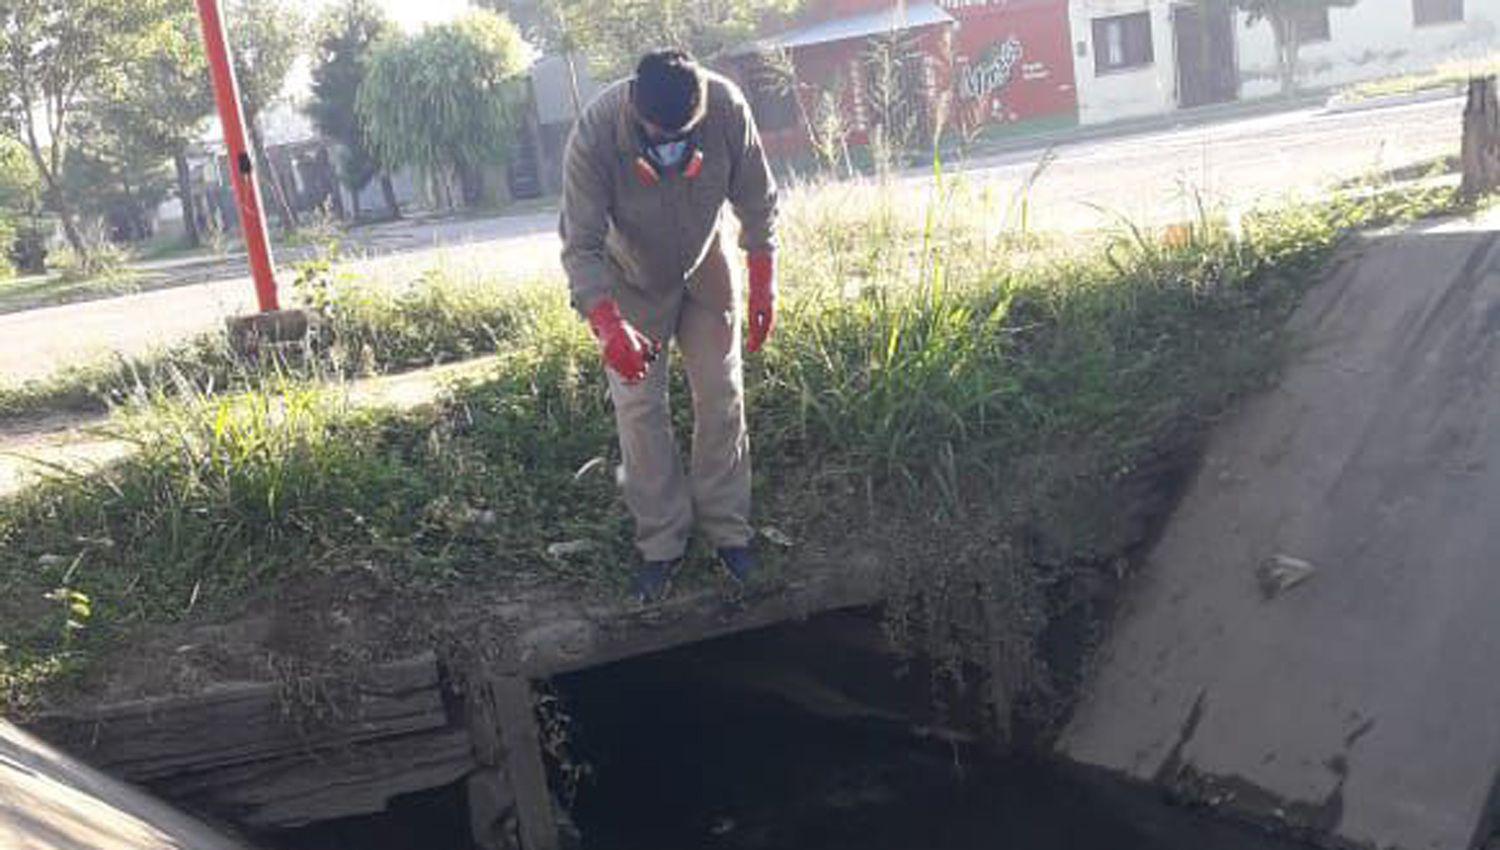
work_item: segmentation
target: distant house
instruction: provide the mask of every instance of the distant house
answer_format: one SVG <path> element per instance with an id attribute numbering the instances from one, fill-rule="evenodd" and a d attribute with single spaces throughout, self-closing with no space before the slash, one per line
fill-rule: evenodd
<path id="1" fill-rule="evenodd" d="M 1299 23 L 1300 40 L 1298 79 L 1300 88 L 1318 90 L 1376 78 L 1423 71 L 1447 62 L 1487 58 L 1500 49 L 1500 0 L 1365 0 L 1352 7 L 1308 11 Z M 1238 43 L 1243 96 L 1250 98 L 1276 94 L 1279 90 L 1275 32 L 1264 21 L 1250 28 L 1241 22 Z"/>
<path id="2" fill-rule="evenodd" d="M 955 18 L 953 94 L 956 98 L 957 118 L 967 127 L 1016 125 L 1018 129 L 1043 129 L 1076 123 L 1078 102 L 1066 0 L 944 0 L 943 7 Z"/>
<path id="3" fill-rule="evenodd" d="M 508 174 L 512 196 L 531 197 L 542 194 L 555 194 L 561 191 L 563 156 L 568 136 L 576 119 L 575 96 L 579 108 L 586 107 L 602 88 L 590 75 L 583 57 L 577 57 L 572 65 L 561 56 L 543 56 L 534 63 L 528 75 L 528 100 L 527 121 L 521 129 L 518 147 L 512 159 Z"/>
<path id="4" fill-rule="evenodd" d="M 745 87 L 767 150 L 773 155 L 792 156 L 809 152 L 812 142 L 809 125 L 814 124 L 825 93 L 834 99 L 851 144 L 864 144 L 878 118 L 872 114 L 871 76 L 881 72 L 867 60 L 873 39 L 890 39 L 902 53 L 895 82 L 906 108 L 914 110 L 913 121 L 928 121 L 939 105 L 940 77 L 951 62 L 953 18 L 934 2 L 913 2 L 899 5 L 879 0 L 815 0 L 801 25 L 731 50 L 720 63 Z"/>
<path id="5" fill-rule="evenodd" d="M 1236 49 L 1236 13 L 1226 4 L 1199 4 L 1160 0 L 1071 0 L 1071 20 L 1081 123 L 1092 124 L 1235 100 L 1240 96 Z"/>
<path id="6" fill-rule="evenodd" d="M 1226 3 L 1206 4 L 1168 0 L 1071 0 L 1070 11 L 1081 123 L 1092 124 L 1238 100 L 1275 96 L 1283 93 L 1277 33 L 1267 20 L 1250 26 L 1247 15 Z M 1489 56 L 1500 47 L 1500 0 L 1364 0 L 1346 8 L 1303 8 L 1294 22 L 1298 40 L 1297 89 L 1315 92 L 1374 78 L 1427 71 L 1444 62 Z"/>
<path id="7" fill-rule="evenodd" d="M 813 0 L 799 25 L 729 51 L 723 63 L 745 85 L 769 151 L 790 156 L 806 153 L 812 141 L 809 130 L 829 92 L 835 94 L 850 144 L 862 144 L 882 118 L 878 76 L 883 74 L 876 45 L 884 43 L 901 56 L 896 86 L 920 137 L 942 127 L 977 133 L 993 125 L 1070 124 L 1076 120 L 1076 98 L 1069 49 L 1066 0 L 915 0 L 901 4 L 884 0 Z"/>
<path id="8" fill-rule="evenodd" d="M 353 194 L 338 181 L 336 168 L 337 146 L 320 137 L 300 110 L 291 103 L 279 103 L 263 113 L 260 120 L 270 171 L 262 170 L 260 183 L 264 216 L 273 221 L 280 215 L 280 205 L 269 176 L 274 173 L 290 207 L 299 215 L 325 211 L 340 218 L 353 213 Z M 216 120 L 189 154 L 189 180 L 200 233 L 215 229 L 231 233 L 239 228 L 237 203 L 233 194 L 225 149 Z M 184 206 L 178 197 L 162 204 L 156 213 L 161 231 L 182 233 Z M 381 216 L 389 209 L 378 181 L 373 181 L 360 192 L 360 209 L 367 215 Z M 402 172 L 394 176 L 393 183 L 398 204 L 407 205 L 419 197 L 419 187 L 410 173 Z"/>

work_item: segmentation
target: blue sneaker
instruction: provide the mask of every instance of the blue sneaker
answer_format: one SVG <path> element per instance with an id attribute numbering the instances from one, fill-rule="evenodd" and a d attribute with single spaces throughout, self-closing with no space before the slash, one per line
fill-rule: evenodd
<path id="1" fill-rule="evenodd" d="M 721 547 L 716 551 L 721 565 L 735 582 L 742 585 L 748 583 L 760 568 L 759 559 L 754 550 L 749 545 L 733 547 Z"/>
<path id="2" fill-rule="evenodd" d="M 682 558 L 665 560 L 647 561 L 638 567 L 632 583 L 631 597 L 644 604 L 651 604 L 662 601 L 670 594 L 673 581 L 682 564 Z"/>

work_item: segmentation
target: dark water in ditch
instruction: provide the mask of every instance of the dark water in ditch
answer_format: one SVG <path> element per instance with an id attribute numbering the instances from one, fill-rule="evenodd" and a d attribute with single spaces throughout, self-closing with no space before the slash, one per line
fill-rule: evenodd
<path id="1" fill-rule="evenodd" d="M 1166 850 L 1170 848 L 1268 850 L 1287 846 L 1191 815 L 1148 812 L 1110 800 L 1037 760 L 988 758 L 976 747 L 914 737 L 893 723 L 815 718 L 775 700 L 665 678 L 642 681 L 639 671 L 619 670 L 615 679 L 603 674 L 572 688 L 579 754 L 595 771 L 593 781 L 581 788 L 573 813 L 589 850 L 660 850 L 664 848 L 721 848 L 725 850 L 1022 850 Z"/>
<path id="2" fill-rule="evenodd" d="M 896 723 L 813 717 L 777 699 L 728 689 L 676 674 L 670 665 L 627 664 L 575 676 L 557 685 L 570 714 L 573 757 L 592 773 L 579 787 L 571 809 L 581 847 L 591 850 L 894 850 L 1120 850 L 1287 850 L 1288 845 L 1192 814 L 1170 813 L 1135 794 L 1124 802 L 1033 760 L 989 760 L 975 748 L 915 737 Z M 453 788 L 402 799 L 393 812 L 377 817 L 322 825 L 273 842 L 282 849 L 465 850 L 470 847 L 462 792 Z"/>

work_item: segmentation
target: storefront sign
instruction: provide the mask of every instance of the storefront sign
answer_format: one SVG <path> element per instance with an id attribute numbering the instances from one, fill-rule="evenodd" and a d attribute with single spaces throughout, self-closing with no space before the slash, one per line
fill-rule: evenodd
<path id="1" fill-rule="evenodd" d="M 1023 55 L 1023 46 L 1017 38 L 1012 37 L 993 46 L 979 61 L 962 69 L 959 88 L 961 96 L 966 99 L 980 99 L 1000 91 L 1011 82 Z"/>

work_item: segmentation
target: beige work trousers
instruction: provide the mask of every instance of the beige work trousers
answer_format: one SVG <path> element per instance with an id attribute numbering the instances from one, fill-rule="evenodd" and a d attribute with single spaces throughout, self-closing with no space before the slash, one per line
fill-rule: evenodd
<path id="1" fill-rule="evenodd" d="M 667 560 L 683 557 L 695 523 L 714 547 L 743 546 L 750 542 L 751 468 L 744 405 L 739 302 L 724 251 L 713 249 L 688 284 L 670 338 L 661 340 L 664 351 L 641 382 L 629 385 L 608 369 L 623 459 L 625 501 L 636 522 L 636 544 L 645 560 Z M 670 358 L 666 354 L 673 340 L 680 352 L 691 390 L 694 419 L 690 467 L 685 474 L 671 422 L 669 399 Z"/>

